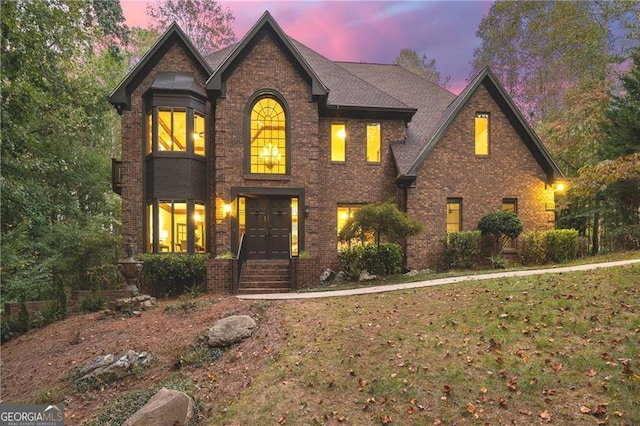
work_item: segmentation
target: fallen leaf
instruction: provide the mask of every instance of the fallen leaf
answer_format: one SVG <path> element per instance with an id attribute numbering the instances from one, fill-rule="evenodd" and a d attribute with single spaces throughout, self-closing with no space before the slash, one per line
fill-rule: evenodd
<path id="1" fill-rule="evenodd" d="M 562 370 L 563 369 L 563 365 L 561 364 L 553 364 L 552 367 L 553 370 L 557 372 L 558 371 Z"/>
<path id="2" fill-rule="evenodd" d="M 590 414 L 591 412 L 591 408 L 585 405 L 581 405 L 580 408 L 581 413 L 586 414 Z"/>
<path id="3" fill-rule="evenodd" d="M 544 410 L 541 414 L 540 412 L 540 416 L 542 420 L 548 423 L 551 421 L 552 414 L 550 413 L 546 410 Z"/>
<path id="4" fill-rule="evenodd" d="M 594 369 L 590 369 L 585 372 L 585 374 L 589 377 L 593 377 L 597 375 L 598 374 L 597 371 L 593 370 Z"/>
<path id="5" fill-rule="evenodd" d="M 412 414 L 416 411 L 415 410 L 414 406 L 410 405 L 407 410 L 407 414 Z"/>
<path id="6" fill-rule="evenodd" d="M 507 384 L 507 387 L 512 390 L 517 390 L 517 385 L 518 377 L 516 376 L 510 379 Z"/>
<path id="7" fill-rule="evenodd" d="M 480 390 L 483 394 L 487 392 L 487 388 L 484 386 L 482 386 Z"/>
<path id="8" fill-rule="evenodd" d="M 278 422 L 280 424 L 286 424 L 287 420 L 286 422 L 286 416 L 283 415 L 279 417 Z"/>
<path id="9" fill-rule="evenodd" d="M 466 408 L 467 412 L 472 413 L 476 412 L 475 411 L 475 407 L 472 403 L 468 403 Z"/>
<path id="10" fill-rule="evenodd" d="M 390 416 L 386 415 L 385 416 L 381 418 L 382 423 L 384 424 L 388 424 L 392 423 L 392 420 Z"/>

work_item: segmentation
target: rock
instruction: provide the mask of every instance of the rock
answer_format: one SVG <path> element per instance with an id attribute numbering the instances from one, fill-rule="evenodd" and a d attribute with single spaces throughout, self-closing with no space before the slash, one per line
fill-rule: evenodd
<path id="1" fill-rule="evenodd" d="M 128 419 L 123 425 L 126 426 L 164 426 L 185 425 L 194 417 L 195 409 L 195 403 L 193 399 L 186 394 L 182 392 L 165 388 L 162 388 L 141 408 Z"/>
<path id="2" fill-rule="evenodd" d="M 137 311 L 143 311 L 153 309 L 157 307 L 156 299 L 149 295 L 142 295 L 138 296 L 119 299 L 115 302 L 115 310 L 122 312 L 127 312 L 131 313 Z"/>
<path id="3" fill-rule="evenodd" d="M 321 274 L 320 279 L 321 283 L 329 283 L 335 279 L 336 273 L 332 270 L 328 268 Z"/>
<path id="4" fill-rule="evenodd" d="M 418 271 L 414 269 L 413 269 L 404 274 L 404 275 L 408 277 L 412 277 L 416 275 L 418 275 Z"/>
<path id="5" fill-rule="evenodd" d="M 340 271 L 335 277 L 333 281 L 334 282 L 341 282 L 348 281 L 348 278 L 345 272 L 344 271 Z"/>
<path id="6" fill-rule="evenodd" d="M 369 281 L 377 279 L 377 276 L 369 273 L 368 271 L 364 270 L 363 270 L 360 275 L 358 281 Z"/>
<path id="7" fill-rule="evenodd" d="M 215 323 L 213 327 L 209 328 L 206 335 L 210 347 L 224 347 L 229 346 L 250 336 L 256 328 L 256 323 L 251 317 L 244 315 L 235 315 L 220 320 Z"/>
<path id="8" fill-rule="evenodd" d="M 112 375 L 119 378 L 129 374 L 131 369 L 135 365 L 148 365 L 151 360 L 151 356 L 146 352 L 138 352 L 131 350 L 126 350 L 115 356 L 112 354 L 101 355 L 94 358 L 87 363 L 80 371 L 80 381 L 93 377 L 97 378 L 104 375 Z"/>

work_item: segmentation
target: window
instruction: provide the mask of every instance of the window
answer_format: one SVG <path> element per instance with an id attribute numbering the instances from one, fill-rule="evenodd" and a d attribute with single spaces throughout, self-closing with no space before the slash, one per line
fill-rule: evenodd
<path id="1" fill-rule="evenodd" d="M 516 214 L 517 214 L 517 199 L 513 198 L 505 198 L 502 202 L 502 210 L 506 212 L 510 212 Z M 504 248 L 516 249 L 516 240 L 509 238 L 506 242 Z"/>
<path id="2" fill-rule="evenodd" d="M 337 207 L 337 234 L 339 235 L 341 230 L 342 230 L 350 218 L 351 220 L 354 215 L 361 207 L 360 205 L 343 205 Z M 338 241 L 338 249 L 340 250 L 349 247 L 353 245 L 359 245 L 367 243 L 373 243 L 374 239 L 373 235 L 366 235 L 360 238 L 355 238 L 346 242 Z"/>
<path id="3" fill-rule="evenodd" d="M 285 113 L 281 104 L 274 97 L 264 97 L 257 100 L 251 111 L 250 138 L 250 173 L 266 174 L 287 174 L 286 121 Z"/>
<path id="4" fill-rule="evenodd" d="M 346 159 L 346 128 L 345 124 L 331 124 L 331 161 L 338 162 L 344 162 Z"/>
<path id="5" fill-rule="evenodd" d="M 205 204 L 198 202 L 179 200 L 161 200 L 156 203 L 151 202 L 147 205 L 148 241 L 148 252 L 205 252 L 206 235 Z"/>
<path id="6" fill-rule="evenodd" d="M 446 233 L 454 232 L 458 232 L 462 230 L 462 198 L 448 198 L 446 208 Z"/>
<path id="7" fill-rule="evenodd" d="M 489 113 L 477 113 L 475 119 L 475 154 L 485 156 L 489 154 Z"/>
<path id="8" fill-rule="evenodd" d="M 371 123 L 367 125 L 367 136 L 366 159 L 367 162 L 381 162 L 381 140 L 380 123 Z"/>
<path id="9" fill-rule="evenodd" d="M 147 112 L 146 133 L 146 151 L 148 155 L 154 152 L 189 152 L 204 156 L 206 143 L 205 132 L 205 118 L 203 114 L 196 112 L 190 108 L 155 107 Z"/>

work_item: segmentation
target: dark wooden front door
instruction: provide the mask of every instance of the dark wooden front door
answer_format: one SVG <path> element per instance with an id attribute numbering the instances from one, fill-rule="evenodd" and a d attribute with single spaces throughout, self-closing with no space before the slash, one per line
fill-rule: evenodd
<path id="1" fill-rule="evenodd" d="M 290 198 L 246 198 L 246 218 L 247 228 L 246 232 L 247 254 L 248 259 L 289 259 L 289 235 L 291 231 Z"/>

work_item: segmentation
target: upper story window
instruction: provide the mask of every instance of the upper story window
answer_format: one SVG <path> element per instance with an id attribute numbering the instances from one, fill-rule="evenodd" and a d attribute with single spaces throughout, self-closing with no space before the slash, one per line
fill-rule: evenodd
<path id="1" fill-rule="evenodd" d="M 475 120 L 475 154 L 477 155 L 484 156 L 489 155 L 489 113 L 476 113 Z"/>
<path id="2" fill-rule="evenodd" d="M 366 158 L 367 162 L 381 162 L 381 138 L 380 123 L 368 123 L 367 126 L 367 135 Z"/>
<path id="3" fill-rule="evenodd" d="M 281 103 L 273 97 L 267 96 L 258 99 L 252 107 L 250 115 L 250 172 L 257 174 L 287 174 L 287 125 L 285 112 Z"/>
<path id="4" fill-rule="evenodd" d="M 331 161 L 336 162 L 342 162 L 346 161 L 346 128 L 345 124 L 333 123 L 331 126 Z"/>
<path id="5" fill-rule="evenodd" d="M 160 107 L 151 108 L 147 113 L 147 147 L 146 151 L 148 155 L 153 152 L 188 152 L 203 156 L 205 155 L 205 148 L 206 144 L 205 119 L 204 115 L 190 108 L 172 107 Z"/>

